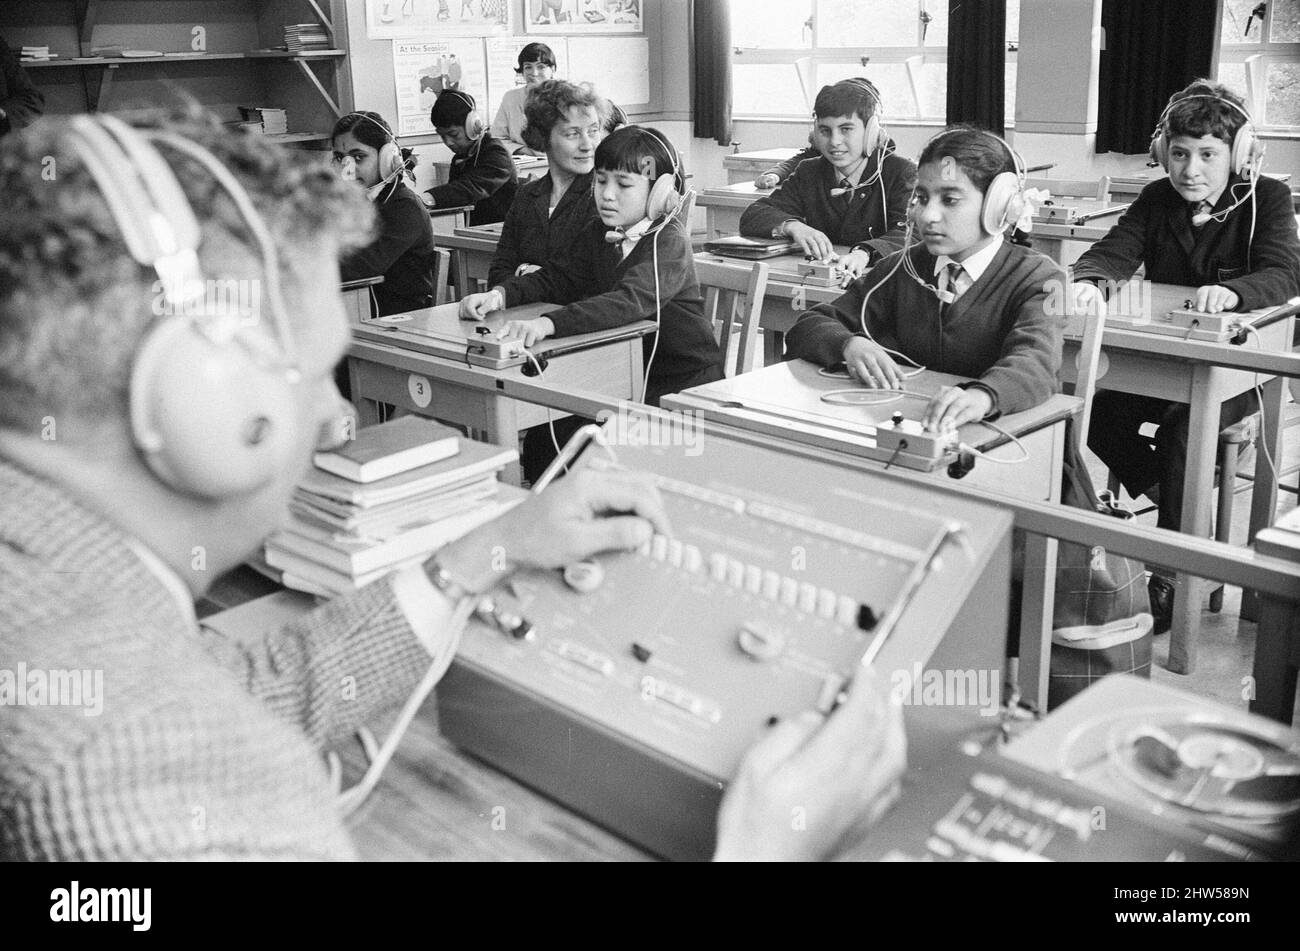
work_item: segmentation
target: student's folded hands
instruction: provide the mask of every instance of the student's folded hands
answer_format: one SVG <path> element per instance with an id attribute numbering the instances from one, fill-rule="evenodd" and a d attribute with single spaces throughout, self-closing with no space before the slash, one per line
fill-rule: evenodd
<path id="1" fill-rule="evenodd" d="M 486 292 L 468 295 L 459 302 L 458 314 L 460 319 L 480 321 L 485 320 L 492 311 L 504 309 L 505 305 L 504 296 L 498 287 Z"/>
<path id="2" fill-rule="evenodd" d="M 935 432 L 954 430 L 964 424 L 984 419 L 993 410 L 993 401 L 989 392 L 980 387 L 973 386 L 968 388 L 946 387 L 930 401 L 922 421 L 923 428 Z"/>
<path id="3" fill-rule="evenodd" d="M 882 346 L 861 336 L 855 336 L 846 343 L 843 350 L 843 356 L 845 367 L 851 378 L 867 386 L 889 389 L 900 389 L 904 381 L 903 372 Z"/>
<path id="4" fill-rule="evenodd" d="M 543 316 L 538 318 L 506 321 L 497 333 L 498 339 L 502 341 L 521 341 L 525 347 L 531 347 L 536 343 L 554 334 L 555 330 L 553 322 L 548 318 Z"/>

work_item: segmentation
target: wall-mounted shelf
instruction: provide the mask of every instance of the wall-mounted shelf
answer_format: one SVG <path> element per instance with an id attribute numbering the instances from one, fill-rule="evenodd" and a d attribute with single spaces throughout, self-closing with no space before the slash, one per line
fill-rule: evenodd
<path id="1" fill-rule="evenodd" d="M 150 57 L 74 57 L 44 61 L 26 62 L 22 64 L 24 69 L 68 67 L 123 66 L 147 64 L 203 61 L 207 60 L 268 59 L 288 60 L 299 59 L 339 59 L 347 57 L 346 50 L 325 50 L 296 53 L 281 51 L 259 51 L 243 53 L 191 53 Z"/>

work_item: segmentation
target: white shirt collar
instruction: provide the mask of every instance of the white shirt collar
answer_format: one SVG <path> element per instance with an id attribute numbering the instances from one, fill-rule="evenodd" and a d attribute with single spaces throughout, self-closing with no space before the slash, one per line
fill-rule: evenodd
<path id="1" fill-rule="evenodd" d="M 134 553 L 149 572 L 157 579 L 173 598 L 181 615 L 194 631 L 198 625 L 192 593 L 175 571 L 137 539 L 131 536 L 124 536 L 125 545 Z"/>
<path id="2" fill-rule="evenodd" d="M 650 229 L 651 222 L 648 218 L 644 218 L 624 231 L 624 238 L 620 245 L 621 256 L 625 259 L 639 241 Z"/>
<path id="3" fill-rule="evenodd" d="M 1002 238 L 999 236 L 988 243 L 985 247 L 974 253 L 961 262 L 956 262 L 949 256 L 943 255 L 936 259 L 934 270 L 935 275 L 941 274 L 946 266 L 951 263 L 960 263 L 966 273 L 970 278 L 972 283 L 977 282 L 982 275 L 992 262 L 1002 244 Z"/>

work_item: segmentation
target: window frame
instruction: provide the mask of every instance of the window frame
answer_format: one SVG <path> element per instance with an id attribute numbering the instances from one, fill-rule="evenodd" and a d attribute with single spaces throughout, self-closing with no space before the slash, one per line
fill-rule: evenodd
<path id="1" fill-rule="evenodd" d="M 1267 95 L 1267 70 L 1269 65 L 1283 63 L 1300 64 L 1300 42 L 1276 42 L 1270 39 L 1275 0 L 1270 0 L 1266 6 L 1263 20 L 1258 25 L 1258 40 L 1250 43 L 1226 42 L 1221 34 L 1216 44 L 1213 67 L 1213 73 L 1217 80 L 1225 63 L 1242 66 L 1247 87 L 1242 91 L 1251 115 L 1254 128 L 1261 134 L 1300 136 L 1300 124 L 1267 123 L 1258 118 L 1266 115 Z M 1223 7 L 1222 1 L 1219 6 L 1219 24 L 1222 31 Z"/>
<path id="2" fill-rule="evenodd" d="M 786 65 L 796 71 L 796 79 L 801 64 L 807 64 L 813 77 L 820 66 L 851 66 L 862 68 L 873 66 L 906 66 L 911 101 L 909 112 L 900 111 L 896 102 L 890 102 L 885 118 L 898 124 L 941 125 L 946 121 L 946 115 L 925 115 L 921 108 L 922 99 L 916 69 L 926 65 L 947 65 L 946 35 L 939 40 L 928 34 L 926 43 L 922 39 L 922 14 L 942 0 L 915 0 L 917 11 L 916 46 L 818 46 L 821 0 L 811 0 L 812 34 L 809 47 L 764 48 L 732 46 L 731 67 L 751 65 Z M 780 112 L 746 113 L 733 111 L 733 119 L 743 121 L 786 122 L 809 120 L 805 114 Z M 1006 61 L 1008 68 L 1017 64 L 1018 42 L 1008 42 Z"/>

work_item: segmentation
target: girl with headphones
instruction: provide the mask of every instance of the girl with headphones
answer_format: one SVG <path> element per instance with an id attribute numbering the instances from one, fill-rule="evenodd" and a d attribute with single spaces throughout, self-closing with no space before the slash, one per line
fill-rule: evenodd
<path id="1" fill-rule="evenodd" d="M 567 305 L 533 320 L 508 321 L 501 331 L 502 339 L 520 339 L 527 347 L 547 337 L 580 334 L 648 319 L 657 321 L 659 332 L 645 337 L 646 373 L 643 401 L 656 406 L 663 395 L 722 378 L 721 356 L 709 322 L 704 318 L 702 297 L 695 273 L 689 234 L 680 216 L 688 198 L 676 147 L 660 132 L 647 127 L 625 125 L 602 140 L 595 153 L 595 198 L 599 220 L 592 222 L 570 255 L 558 265 L 508 280 L 499 304 L 508 307 L 540 301 Z"/>
<path id="2" fill-rule="evenodd" d="M 370 244 L 346 255 L 339 264 L 343 281 L 382 275 L 385 280 L 373 289 L 379 317 L 431 306 L 434 299 L 433 273 L 435 246 L 429 215 L 419 197 L 405 182 L 415 164 L 411 153 L 399 148 L 388 124 L 375 112 L 354 112 L 340 117 L 332 133 L 333 162 L 340 175 L 366 189 L 375 206 L 378 218 L 378 234 Z"/>
<path id="3" fill-rule="evenodd" d="M 976 128 L 956 127 L 938 134 L 922 150 L 904 248 L 883 260 L 839 298 L 803 314 L 786 337 L 787 357 L 807 359 L 827 367 L 843 366 L 854 380 L 873 388 L 900 389 L 909 368 L 922 367 L 968 378 L 967 382 L 945 389 L 929 403 L 921 423 L 936 431 L 1029 409 L 1056 392 L 1064 322 L 1046 306 L 1050 281 L 1059 287 L 1064 272 L 1044 255 L 1003 239 L 1005 233 L 1024 213 L 1023 172 L 1017 156 L 1001 138 Z"/>

